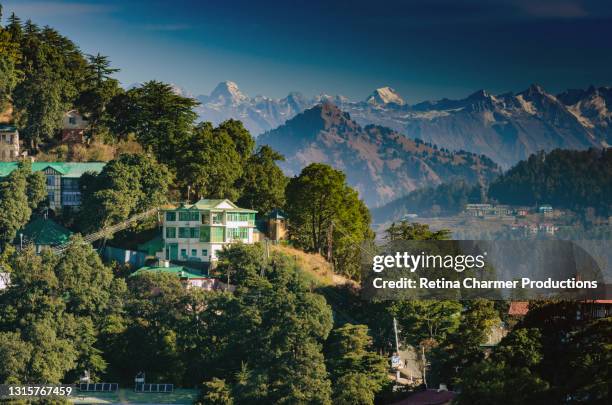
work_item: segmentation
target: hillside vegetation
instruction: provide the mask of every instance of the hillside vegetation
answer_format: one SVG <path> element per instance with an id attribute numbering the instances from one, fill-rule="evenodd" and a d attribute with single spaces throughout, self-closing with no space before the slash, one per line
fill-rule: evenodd
<path id="1" fill-rule="evenodd" d="M 558 207 L 581 211 L 588 208 L 592 208 L 602 215 L 609 215 L 612 204 L 612 149 L 592 149 L 585 151 L 562 150 L 558 149 L 547 153 L 542 152 L 532 155 L 526 160 L 519 163 L 491 184 L 489 190 L 489 197 L 505 204 L 522 205 L 532 206 L 538 204 L 546 203 Z"/>
<path id="2" fill-rule="evenodd" d="M 462 179 L 471 183 L 488 182 L 500 173 L 498 166 L 486 157 L 462 151 L 452 151 L 415 139 L 411 139 L 388 128 L 370 125 L 365 127 L 360 126 L 347 114 L 331 103 L 324 103 L 302 113 L 287 122 L 282 126 L 258 137 L 257 142 L 262 145 L 269 145 L 286 156 L 286 161 L 280 165 L 289 174 L 299 173 L 302 168 L 313 162 L 326 163 L 346 173 L 348 183 L 357 189 L 366 203 L 371 207 L 380 205 L 402 196 L 416 189 L 437 184 L 454 179 Z"/>
<path id="3" fill-rule="evenodd" d="M 316 253 L 308 253 L 298 249 L 285 245 L 271 245 L 271 251 L 277 251 L 288 256 L 293 258 L 296 262 L 298 268 L 306 275 L 314 281 L 317 286 L 334 286 L 348 284 L 357 285 L 355 282 L 334 272 L 329 262 L 322 256 Z"/>

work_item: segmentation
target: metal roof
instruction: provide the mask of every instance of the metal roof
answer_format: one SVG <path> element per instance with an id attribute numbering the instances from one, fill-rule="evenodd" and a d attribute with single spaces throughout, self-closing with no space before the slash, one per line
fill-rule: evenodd
<path id="1" fill-rule="evenodd" d="M 19 233 L 22 233 L 26 242 L 30 242 L 36 245 L 54 246 L 58 246 L 68 242 L 72 232 L 51 219 L 37 218 L 29 222 Z"/>
<path id="2" fill-rule="evenodd" d="M 287 214 L 282 210 L 277 208 L 268 213 L 267 218 L 272 219 L 287 219 Z"/>
<path id="3" fill-rule="evenodd" d="M 51 168 L 59 173 L 64 177 L 75 178 L 80 178 L 84 173 L 89 172 L 100 173 L 106 164 L 105 162 L 34 162 L 31 164 L 33 172 L 43 171 L 48 168 Z M 18 168 L 19 162 L 0 162 L 0 177 L 6 177 L 13 171 Z"/>
<path id="4" fill-rule="evenodd" d="M 0 132 L 16 132 L 17 130 L 17 129 L 14 125 L 6 124 L 0 124 Z"/>
<path id="5" fill-rule="evenodd" d="M 150 267 L 146 266 L 137 270 L 129 276 L 132 277 L 144 273 L 148 272 L 170 274 L 175 275 L 182 279 L 210 278 L 212 278 L 206 275 L 199 272 L 195 269 L 193 269 L 183 266 L 157 267 Z"/>
<path id="6" fill-rule="evenodd" d="M 171 209 L 167 211 L 190 210 L 208 210 L 229 211 L 234 212 L 255 213 L 258 211 L 245 208 L 241 208 L 228 199 L 201 199 L 193 204 L 185 204 L 180 207 L 176 209 Z M 225 202 L 233 208 L 226 208 L 220 207 L 218 206 Z"/>

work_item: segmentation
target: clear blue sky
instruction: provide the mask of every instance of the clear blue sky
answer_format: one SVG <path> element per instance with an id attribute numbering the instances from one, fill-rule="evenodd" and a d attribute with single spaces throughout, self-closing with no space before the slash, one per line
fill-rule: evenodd
<path id="1" fill-rule="evenodd" d="M 482 87 L 492 92 L 520 91 L 535 81 L 554 93 L 566 88 L 612 84 L 612 2 L 580 0 L 504 0 L 334 1 L 330 0 L 236 1 L 231 0 L 205 1 L 170 0 L 164 1 L 23 0 L 2 1 L 5 17 L 13 10 L 24 20 L 28 18 L 39 24 L 52 26 L 75 41 L 87 53 L 101 53 L 109 56 L 115 66 L 122 70 L 117 76 L 125 84 L 155 79 L 176 83 L 196 95 L 209 93 L 219 81 L 234 80 L 246 94 L 282 97 L 294 89 L 310 96 L 321 92 L 346 95 L 353 99 L 364 99 L 374 88 L 389 85 L 399 91 L 409 103 L 444 97 L 462 97 Z"/>

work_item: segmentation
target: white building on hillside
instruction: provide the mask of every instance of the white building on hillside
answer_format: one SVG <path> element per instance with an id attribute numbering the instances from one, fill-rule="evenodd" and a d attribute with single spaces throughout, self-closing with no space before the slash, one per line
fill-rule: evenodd
<path id="1" fill-rule="evenodd" d="M 250 244 L 254 243 L 255 215 L 256 211 L 239 207 L 227 199 L 203 199 L 191 205 L 184 205 L 176 209 L 163 210 L 163 251 L 157 254 L 162 259 L 174 261 L 188 261 L 211 262 L 217 260 L 217 252 L 222 249 L 224 245 L 235 242 L 240 242 Z"/>

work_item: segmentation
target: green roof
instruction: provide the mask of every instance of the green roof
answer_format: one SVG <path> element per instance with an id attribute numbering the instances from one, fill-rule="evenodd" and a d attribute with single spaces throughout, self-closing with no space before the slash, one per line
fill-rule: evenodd
<path id="1" fill-rule="evenodd" d="M 214 210 L 239 212 L 252 213 L 257 213 L 257 211 L 249 209 L 239 207 L 228 199 L 201 199 L 193 204 L 185 204 L 180 207 L 176 209 L 169 210 L 169 211 L 188 210 Z M 226 202 L 234 208 L 217 208 L 222 202 Z"/>
<path id="2" fill-rule="evenodd" d="M 14 125 L 6 124 L 0 124 L 0 132 L 13 132 L 17 131 L 17 129 Z"/>
<path id="3" fill-rule="evenodd" d="M 32 162 L 32 170 L 35 172 L 44 170 L 49 167 L 60 173 L 63 177 L 79 178 L 86 172 L 100 173 L 106 164 L 105 162 Z M 7 177 L 13 170 L 17 169 L 19 162 L 0 162 L 0 177 Z"/>
<path id="4" fill-rule="evenodd" d="M 33 243 L 36 245 L 55 246 L 61 245 L 67 242 L 72 234 L 72 232 L 50 219 L 36 218 L 28 223 L 19 233 L 23 233 L 24 242 Z"/>
<path id="5" fill-rule="evenodd" d="M 287 219 L 287 214 L 282 210 L 277 208 L 268 213 L 267 218 L 272 219 Z"/>
<path id="6" fill-rule="evenodd" d="M 189 268 L 184 266 L 157 267 L 150 267 L 146 266 L 140 268 L 130 275 L 130 277 L 147 272 L 161 273 L 166 274 L 172 274 L 177 276 L 182 279 L 209 278 L 208 276 L 199 272 L 198 270 Z"/>
<path id="7" fill-rule="evenodd" d="M 225 201 L 224 199 L 201 199 L 192 206 L 194 206 L 199 209 L 209 209 L 214 208 L 218 205 Z M 236 205 L 232 203 L 232 205 L 234 205 L 235 206 Z"/>

